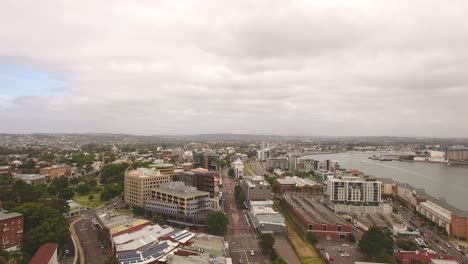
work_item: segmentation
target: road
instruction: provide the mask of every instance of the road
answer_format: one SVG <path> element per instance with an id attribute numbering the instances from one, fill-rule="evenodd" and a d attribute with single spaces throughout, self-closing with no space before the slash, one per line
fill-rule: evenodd
<path id="1" fill-rule="evenodd" d="M 468 259 L 463 255 L 459 252 L 454 249 L 454 246 L 451 242 L 451 247 L 449 248 L 445 245 L 449 242 L 447 237 L 439 235 L 438 232 L 432 229 L 428 225 L 422 226 L 420 221 L 417 218 L 412 210 L 402 206 L 400 212 L 403 217 L 408 221 L 409 224 L 412 219 L 414 220 L 412 222 L 416 224 L 412 227 L 418 228 L 422 234 L 422 238 L 427 242 L 429 247 L 439 253 L 443 252 L 439 249 L 439 245 L 446 250 L 449 254 L 453 256 L 461 263 L 468 263 Z M 438 243 L 429 240 L 434 240 L 434 239 L 438 240 Z"/>
<path id="2" fill-rule="evenodd" d="M 225 212 L 229 219 L 228 229 L 225 236 L 225 240 L 229 242 L 229 252 L 234 264 L 240 262 L 248 264 L 248 263 L 257 264 L 270 263 L 267 257 L 262 255 L 256 237 L 256 233 L 245 212 L 239 209 L 234 197 L 234 188 L 237 184 L 227 176 L 227 170 L 223 170 L 221 174 L 223 178 L 223 200 Z M 253 256 L 251 253 L 253 250 Z"/>
<path id="3" fill-rule="evenodd" d="M 109 243 L 105 243 L 101 244 L 98 240 L 98 234 L 99 228 L 92 224 L 92 219 L 97 217 L 97 213 L 94 209 L 90 209 L 83 212 L 82 218 L 74 225 L 74 228 L 79 240 L 77 243 L 80 243 L 84 250 L 86 263 L 92 264 L 97 263 L 104 263 L 112 253 Z M 120 207 L 122 206 L 123 202 L 120 198 L 116 198 L 106 204 L 108 209 L 114 209 L 114 207 Z"/>

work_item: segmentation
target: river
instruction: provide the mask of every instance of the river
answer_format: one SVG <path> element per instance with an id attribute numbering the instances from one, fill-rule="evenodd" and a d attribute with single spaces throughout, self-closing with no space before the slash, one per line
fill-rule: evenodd
<path id="1" fill-rule="evenodd" d="M 468 211 L 468 167 L 448 166 L 444 164 L 416 162 L 392 161 L 380 161 L 367 159 L 373 154 L 346 152 L 348 153 L 326 154 L 313 155 L 301 157 L 304 158 L 309 158 L 317 160 L 324 160 L 328 159 L 338 161 L 342 168 L 359 170 L 367 174 L 382 178 L 390 178 L 396 181 L 404 183 L 408 183 L 416 188 L 424 189 L 426 193 L 436 198 L 444 200 L 449 204 L 460 209 Z"/>

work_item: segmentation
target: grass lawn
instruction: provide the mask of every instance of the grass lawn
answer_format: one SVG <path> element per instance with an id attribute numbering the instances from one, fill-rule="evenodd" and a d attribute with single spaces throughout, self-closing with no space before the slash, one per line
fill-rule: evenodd
<path id="1" fill-rule="evenodd" d="M 132 210 L 128 209 L 116 209 L 115 211 L 120 214 L 129 215 L 133 216 L 133 214 Z"/>
<path id="2" fill-rule="evenodd" d="M 287 227 L 287 236 L 291 243 L 302 264 L 324 264 L 323 260 L 320 257 L 317 251 L 310 243 L 306 241 L 305 236 L 297 225 L 293 221 L 290 217 L 276 201 L 274 203 L 275 206 L 281 213 L 285 218 L 285 222 Z"/>
<path id="3" fill-rule="evenodd" d="M 286 219 L 287 230 L 288 232 L 288 237 L 296 252 L 302 264 L 324 264 L 323 260 L 319 257 L 318 253 L 314 247 L 309 243 L 303 240 L 299 234 L 297 233 L 295 225 L 291 223 L 289 219 Z"/>
<path id="4" fill-rule="evenodd" d="M 76 202 L 84 206 L 95 208 L 105 203 L 105 201 L 101 201 L 100 198 L 101 194 L 100 192 L 98 193 L 89 193 L 91 194 L 80 196 L 82 195 L 75 194 L 73 198 L 72 199 Z M 88 199 L 89 195 L 93 195 L 94 197 L 95 198 L 91 201 Z"/>

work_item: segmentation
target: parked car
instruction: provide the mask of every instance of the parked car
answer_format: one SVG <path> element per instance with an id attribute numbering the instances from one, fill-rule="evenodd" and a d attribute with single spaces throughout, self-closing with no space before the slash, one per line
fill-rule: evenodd
<path id="1" fill-rule="evenodd" d="M 250 256 L 254 256 L 254 251 L 252 250 L 250 254 L 252 255 Z"/>
<path id="2" fill-rule="evenodd" d="M 341 257 L 348 257 L 351 255 L 347 253 L 343 253 L 342 252 Z"/>

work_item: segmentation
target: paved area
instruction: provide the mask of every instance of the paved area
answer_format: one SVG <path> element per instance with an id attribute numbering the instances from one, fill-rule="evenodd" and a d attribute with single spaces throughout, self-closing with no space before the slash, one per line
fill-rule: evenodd
<path id="1" fill-rule="evenodd" d="M 74 225 L 75 231 L 78 237 L 80 243 L 84 250 L 85 256 L 85 263 L 89 264 L 100 263 L 104 263 L 111 253 L 111 249 L 109 245 L 102 245 L 104 247 L 101 247 L 101 243 L 98 240 L 97 236 L 98 228 L 92 224 L 92 220 L 95 216 L 94 210 L 88 210 L 84 212 L 84 213 L 82 218 Z"/>
<path id="2" fill-rule="evenodd" d="M 222 170 L 223 184 L 223 201 L 226 215 L 229 219 L 228 229 L 225 236 L 225 240 L 229 243 L 229 255 L 235 264 L 240 262 L 247 264 L 249 263 L 254 264 L 270 263 L 268 256 L 262 256 L 256 236 L 256 232 L 244 213 L 238 206 L 234 197 L 234 188 L 236 184 L 235 182 L 227 176 L 227 170 Z"/>
<path id="3" fill-rule="evenodd" d="M 301 263 L 298 257 L 295 253 L 294 249 L 287 238 L 284 234 L 277 234 L 279 235 L 275 235 L 275 243 L 274 247 L 278 254 L 280 256 L 289 264 L 301 264 Z"/>
<path id="4" fill-rule="evenodd" d="M 327 252 L 334 260 L 333 263 L 344 264 L 353 264 L 357 261 L 369 261 L 369 257 L 362 253 L 360 251 L 356 244 L 349 243 L 344 240 L 332 240 L 320 239 L 316 247 L 317 247 L 320 254 L 324 256 Z M 345 253 L 350 255 L 348 256 L 340 256 Z M 344 243 L 350 246 L 343 246 Z"/>

